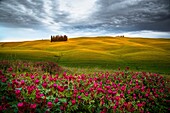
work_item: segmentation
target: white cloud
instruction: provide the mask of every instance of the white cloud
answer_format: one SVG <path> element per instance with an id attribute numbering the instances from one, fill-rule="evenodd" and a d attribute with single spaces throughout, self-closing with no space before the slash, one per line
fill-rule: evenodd
<path id="1" fill-rule="evenodd" d="M 170 32 L 165 32 L 153 31 L 147 30 L 144 30 L 140 31 L 136 31 L 128 32 L 118 33 L 114 34 L 114 36 L 118 36 L 123 35 L 127 37 L 136 37 L 151 38 L 170 38 Z"/>
<path id="2" fill-rule="evenodd" d="M 95 5 L 97 0 L 71 0 L 73 1 L 67 0 L 59 0 L 59 10 L 62 11 L 69 13 L 70 15 L 71 23 L 72 21 L 74 22 L 79 21 L 83 19 L 86 19 L 96 10 Z"/>

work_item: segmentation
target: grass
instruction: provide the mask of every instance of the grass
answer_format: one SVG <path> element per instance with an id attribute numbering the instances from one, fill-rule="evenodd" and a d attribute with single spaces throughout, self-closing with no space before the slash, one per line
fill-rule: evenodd
<path id="1" fill-rule="evenodd" d="M 99 69 L 97 70 L 103 69 L 114 70 L 119 67 L 124 68 L 128 65 L 132 70 L 137 71 L 146 71 L 159 73 L 164 74 L 170 74 L 170 39 L 158 39 L 136 38 L 130 38 L 100 37 L 89 38 L 85 37 L 77 38 L 70 39 L 66 42 L 54 42 L 52 43 L 48 40 L 29 41 L 23 42 L 0 42 L 0 60 L 20 60 L 43 61 L 51 61 L 58 62 L 62 66 L 72 69 L 83 71 L 82 69 Z"/>

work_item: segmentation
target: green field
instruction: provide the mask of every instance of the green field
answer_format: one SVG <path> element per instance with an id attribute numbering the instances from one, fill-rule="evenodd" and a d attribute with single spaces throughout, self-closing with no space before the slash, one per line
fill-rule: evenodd
<path id="1" fill-rule="evenodd" d="M 50 40 L 27 41 L 25 42 L 0 42 L 0 60 L 20 60 L 43 61 L 51 61 L 58 62 L 59 65 L 72 69 L 74 68 L 77 69 L 85 68 L 86 69 L 103 69 L 114 70 L 119 67 L 123 69 L 127 66 L 129 66 L 131 70 L 138 71 L 146 71 L 159 73 L 166 74 L 170 74 L 170 39 L 157 39 L 139 38 L 135 38 L 103 37 L 96 37 L 92 38 L 86 37 L 79 38 L 74 38 L 70 39 L 66 42 L 50 42 Z"/>

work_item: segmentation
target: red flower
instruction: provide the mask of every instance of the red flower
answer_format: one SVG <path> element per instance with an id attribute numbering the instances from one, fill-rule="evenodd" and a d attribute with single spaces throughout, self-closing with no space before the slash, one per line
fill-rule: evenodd
<path id="1" fill-rule="evenodd" d="M 88 96 L 88 93 L 86 91 L 85 96 Z"/>
<path id="2" fill-rule="evenodd" d="M 124 96 L 123 92 L 122 94 L 121 92 L 120 97 L 123 98 Z"/>
<path id="3" fill-rule="evenodd" d="M 47 105 L 49 108 L 52 108 L 53 105 L 52 102 L 48 102 Z"/>
<path id="4" fill-rule="evenodd" d="M 126 87 L 127 86 L 122 86 L 121 89 L 123 91 L 125 91 Z"/>
<path id="5" fill-rule="evenodd" d="M 23 108 L 24 104 L 23 102 L 19 103 L 18 103 L 17 107 L 18 105 L 18 108 Z"/>
<path id="6" fill-rule="evenodd" d="M 116 110 L 117 106 L 116 105 L 112 107 L 114 108 L 112 109 Z"/>
<path id="7" fill-rule="evenodd" d="M 36 109 L 36 104 L 31 104 L 30 107 L 32 109 Z"/>
<path id="8" fill-rule="evenodd" d="M 47 87 L 47 83 L 45 82 L 41 85 L 45 88 Z"/>
<path id="9" fill-rule="evenodd" d="M 34 79 L 34 75 L 29 76 L 32 78 L 30 79 Z"/>
<path id="10" fill-rule="evenodd" d="M 73 106 L 75 103 L 76 105 L 76 100 L 75 99 L 71 101 Z"/>
<path id="11" fill-rule="evenodd" d="M 109 89 L 108 92 L 110 94 L 114 93 L 112 91 L 112 90 Z"/>
<path id="12" fill-rule="evenodd" d="M 21 91 L 19 90 L 15 90 L 16 97 L 17 96 L 21 94 Z"/>
<path id="13" fill-rule="evenodd" d="M 17 75 L 13 73 L 13 75 L 12 73 L 13 78 Z"/>
<path id="14" fill-rule="evenodd" d="M 50 81 L 53 81 L 53 79 L 51 75 L 49 78 Z"/>
<path id="15" fill-rule="evenodd" d="M 0 105 L 0 111 L 4 110 L 3 109 L 2 105 L 1 107 Z"/>
<path id="16" fill-rule="evenodd" d="M 126 70 L 129 70 L 129 67 L 127 65 Z"/>
<path id="17" fill-rule="evenodd" d="M 54 102 L 57 103 L 59 103 L 57 102 L 59 101 L 57 97 Z"/>
<path id="18" fill-rule="evenodd" d="M 21 85 L 24 85 L 25 83 L 25 81 L 23 80 L 21 80 Z"/>
<path id="19" fill-rule="evenodd" d="M 35 81 L 35 84 L 39 84 L 39 80 L 37 78 Z"/>
<path id="20" fill-rule="evenodd" d="M 116 101 L 119 101 L 121 99 L 119 98 L 121 97 L 117 96 L 115 97 Z"/>
<path id="21" fill-rule="evenodd" d="M 78 96 L 78 99 L 81 99 L 81 96 Z"/>
<path id="22" fill-rule="evenodd" d="M 46 75 L 43 75 L 42 79 L 43 77 L 43 80 L 46 79 Z"/>
<path id="23" fill-rule="evenodd" d="M 55 83 L 53 85 L 55 89 L 57 86 L 57 84 Z"/>
<path id="24" fill-rule="evenodd" d="M 138 103 L 137 105 L 139 108 L 143 106 L 143 104 L 142 103 Z"/>
<path id="25" fill-rule="evenodd" d="M 11 67 L 7 69 L 9 70 L 7 71 L 12 72 L 13 70 L 13 68 Z"/>
<path id="26" fill-rule="evenodd" d="M 57 87 L 59 92 L 63 92 L 64 91 L 64 87 L 58 86 Z"/>
<path id="27" fill-rule="evenodd" d="M 117 92 L 118 91 L 113 91 L 112 93 L 114 96 Z"/>

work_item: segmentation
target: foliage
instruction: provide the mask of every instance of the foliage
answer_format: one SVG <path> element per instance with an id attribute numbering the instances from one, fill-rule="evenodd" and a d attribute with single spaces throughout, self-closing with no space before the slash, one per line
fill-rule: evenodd
<path id="1" fill-rule="evenodd" d="M 0 112 L 9 113 L 9 112 L 30 113 L 42 113 L 47 112 L 53 113 L 57 112 L 64 113 L 87 113 L 103 113 L 140 112 L 142 113 L 147 112 L 147 113 L 158 112 L 164 113 L 168 112 L 170 104 L 170 93 L 169 80 L 161 75 L 153 73 L 141 72 L 136 72 L 130 71 L 128 66 L 125 70 L 119 70 L 113 73 L 106 72 L 104 73 L 100 72 L 92 74 L 69 74 L 63 71 L 61 67 L 54 63 L 40 62 L 36 63 L 26 62 L 15 62 L 1 61 L 1 63 L 4 63 L 4 68 L 1 64 L 0 75 Z"/>

